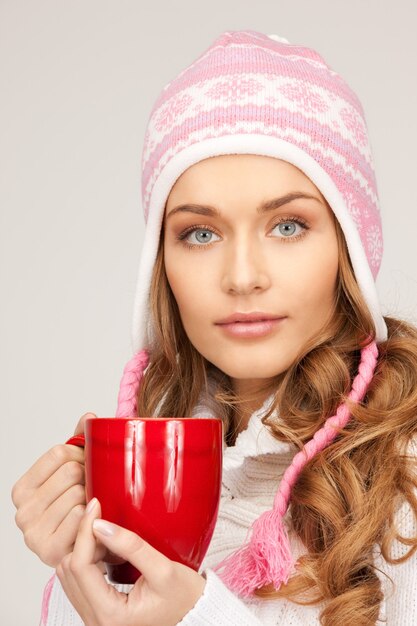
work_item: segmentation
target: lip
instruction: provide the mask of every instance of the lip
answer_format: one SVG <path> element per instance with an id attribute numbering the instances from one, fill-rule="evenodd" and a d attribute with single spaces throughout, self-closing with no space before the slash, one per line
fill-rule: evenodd
<path id="1" fill-rule="evenodd" d="M 271 319 L 259 321 L 245 322 L 237 322 L 226 324 L 219 324 L 219 328 L 231 336 L 239 338 L 253 338 L 265 336 L 271 332 L 285 320 L 285 318 L 278 318 L 276 319 Z"/>
<path id="2" fill-rule="evenodd" d="M 221 325 L 243 322 L 257 322 L 269 320 L 275 320 L 284 319 L 284 316 L 277 315 L 259 311 L 253 311 L 255 312 L 245 313 L 236 312 L 229 316 L 216 322 L 216 324 Z"/>

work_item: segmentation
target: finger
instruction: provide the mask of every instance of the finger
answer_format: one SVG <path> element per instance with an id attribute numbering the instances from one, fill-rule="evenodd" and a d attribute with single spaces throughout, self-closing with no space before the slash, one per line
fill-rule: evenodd
<path id="1" fill-rule="evenodd" d="M 88 412 L 81 417 L 76 426 L 74 431 L 74 435 L 84 433 L 85 427 L 85 423 L 86 419 L 93 418 L 97 418 L 97 415 L 93 413 Z"/>
<path id="2" fill-rule="evenodd" d="M 51 505 L 56 504 L 51 511 L 56 519 L 55 528 L 51 529 L 51 533 L 56 528 L 62 519 L 66 516 L 73 506 L 85 503 L 85 492 L 84 485 L 85 481 L 84 466 L 76 461 L 71 461 L 61 466 L 44 484 L 34 491 L 32 491 L 26 502 L 19 508 L 18 515 L 18 525 L 23 529 L 28 525 L 32 525 L 34 521 L 40 519 Z M 68 490 L 72 490 L 69 494 L 65 494 Z M 65 495 L 64 500 L 60 499 Z M 66 502 L 69 498 L 70 502 Z"/>
<path id="3" fill-rule="evenodd" d="M 87 523 L 85 517 L 89 514 L 93 515 L 93 520 L 101 516 L 101 506 L 96 497 L 91 500 L 91 507 L 88 512 L 85 511 L 83 516 L 80 517 L 77 533 L 74 543 L 73 550 L 77 558 L 78 551 L 77 544 L 77 537 L 80 542 L 80 535 L 85 532 L 86 532 L 94 547 L 94 551 L 89 556 L 92 563 L 96 563 L 102 560 L 111 563 L 119 564 L 125 562 L 125 559 L 119 557 L 111 552 L 102 542 L 99 537 L 95 537 L 91 529 L 86 530 Z M 86 556 L 83 548 L 82 556 Z"/>
<path id="4" fill-rule="evenodd" d="M 13 488 L 13 502 L 18 508 L 27 498 L 27 492 L 37 489 L 42 485 L 64 464 L 70 461 L 74 461 L 79 463 L 84 464 L 84 450 L 77 446 L 62 444 L 58 444 L 42 455 L 25 473 L 17 482 Z"/>
<path id="5" fill-rule="evenodd" d="M 96 519 L 93 523 L 93 533 L 106 545 L 109 550 L 123 558 L 137 568 L 155 589 L 164 588 L 166 580 L 172 567 L 172 561 L 140 537 L 135 533 L 118 525 L 102 519 Z"/>
<path id="6" fill-rule="evenodd" d="M 70 498 L 73 504 L 85 503 L 85 468 L 84 463 L 79 463 L 75 461 L 71 461 L 64 464 L 37 490 L 36 495 L 37 500 L 41 503 L 42 508 L 45 509 L 65 494 L 66 498 Z M 71 494 L 65 493 L 71 489 L 73 490 Z"/>
<path id="7" fill-rule="evenodd" d="M 56 569 L 56 574 L 67 597 L 70 602 L 76 610 L 84 623 L 87 624 L 91 624 L 96 623 L 94 612 L 87 598 L 78 584 L 77 579 L 72 570 L 72 553 L 68 553 L 60 562 Z"/>
<path id="8" fill-rule="evenodd" d="M 95 554 L 97 541 L 92 531 L 93 520 L 101 516 L 101 506 L 97 498 L 93 498 L 88 504 L 80 523 L 73 551 L 73 557 L 80 565 L 84 564 L 86 567 L 95 563 Z"/>
<path id="9" fill-rule="evenodd" d="M 72 539 L 72 543 L 74 543 L 80 522 L 85 510 L 86 499 L 85 490 L 83 485 L 74 485 L 68 489 L 57 499 L 44 510 L 40 518 L 40 522 L 48 534 L 59 533 L 72 528 L 74 531 Z"/>
<path id="10" fill-rule="evenodd" d="M 63 554 L 73 551 L 80 524 L 85 512 L 85 506 L 78 505 L 71 510 L 56 530 L 54 530 L 52 534 L 54 543 L 59 546 Z M 94 563 L 101 560 L 110 562 L 108 558 L 107 559 L 108 552 L 107 548 L 101 543 L 97 542 Z"/>
<path id="11" fill-rule="evenodd" d="M 56 517 L 62 517 L 59 510 L 57 511 L 53 521 L 47 521 L 42 517 L 38 524 L 42 527 L 43 534 L 46 527 L 53 528 L 49 533 L 49 537 L 53 538 L 54 544 L 60 546 L 61 553 L 65 554 L 73 551 L 81 521 L 85 512 L 85 505 L 78 504 L 70 510 L 55 529 Z M 109 563 L 115 563 L 119 564 L 125 561 L 121 558 L 109 553 L 107 547 L 102 544 L 101 541 L 97 541 L 95 557 L 94 562 L 102 560 Z M 52 507 L 57 506 L 55 503 L 43 514 L 45 518 Z M 103 563 L 102 570 L 106 571 Z"/>
<path id="12" fill-rule="evenodd" d="M 95 618 L 95 612 L 90 600 L 90 593 L 85 593 L 86 585 L 81 585 L 79 581 L 80 575 L 87 565 L 91 568 L 94 568 L 98 572 L 91 571 L 92 576 L 98 575 L 102 578 L 102 582 L 107 586 L 104 580 L 103 563 L 99 560 L 97 566 L 90 563 L 95 563 L 96 554 L 94 548 L 97 542 L 92 537 L 92 533 L 90 530 L 90 537 L 87 537 L 85 531 L 85 519 L 94 507 L 94 499 L 88 508 L 90 510 L 85 509 L 84 514 L 79 522 L 78 530 L 72 552 L 68 553 L 61 561 L 56 570 L 58 577 L 67 596 L 82 618 L 84 622 L 92 623 Z"/>
<path id="13" fill-rule="evenodd" d="M 67 578 L 73 577 L 72 587 L 76 585 L 85 600 L 85 604 L 91 608 L 94 615 L 99 616 L 109 610 L 114 610 L 114 603 L 120 601 L 124 606 L 126 601 L 126 594 L 118 591 L 106 582 L 103 574 L 101 561 L 96 562 L 96 546 L 97 540 L 92 530 L 93 521 L 101 514 L 101 507 L 97 499 L 93 498 L 87 507 L 79 529 L 69 565 L 70 573 Z"/>
<path id="14" fill-rule="evenodd" d="M 103 579 L 103 575 L 101 569 L 96 565 L 101 559 L 106 548 L 102 543 L 97 540 L 92 530 L 93 521 L 101 515 L 101 507 L 99 501 L 94 497 L 90 502 L 80 523 L 72 554 L 71 567 L 74 574 L 80 587 L 87 596 L 89 595 L 89 590 L 94 588 L 94 584 L 99 584 L 98 593 L 101 591 L 107 593 L 107 584 Z M 98 556 L 97 544 L 100 543 L 100 549 L 101 553 Z"/>

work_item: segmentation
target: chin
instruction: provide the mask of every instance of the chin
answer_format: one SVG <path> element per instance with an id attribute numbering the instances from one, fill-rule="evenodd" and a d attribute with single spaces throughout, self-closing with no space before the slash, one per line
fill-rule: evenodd
<path id="1" fill-rule="evenodd" d="M 217 362 L 207 359 L 212 363 L 220 370 L 233 379 L 238 379 L 245 380 L 249 379 L 254 380 L 258 379 L 260 380 L 275 377 L 284 372 L 288 368 L 284 365 L 272 364 L 268 365 L 264 363 L 260 366 L 252 361 L 246 364 L 241 362 L 237 368 L 235 364 Z"/>

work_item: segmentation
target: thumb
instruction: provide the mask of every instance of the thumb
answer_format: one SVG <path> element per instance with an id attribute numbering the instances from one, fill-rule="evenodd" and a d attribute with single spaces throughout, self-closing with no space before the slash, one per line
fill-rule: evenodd
<path id="1" fill-rule="evenodd" d="M 153 547 L 135 533 L 118 525 L 102 519 L 95 519 L 93 523 L 93 531 L 96 538 L 115 554 L 129 562 L 140 571 L 150 584 L 156 589 L 158 588 L 158 582 L 161 588 L 165 588 L 165 584 L 162 585 L 164 571 L 167 571 L 172 561 L 167 557 Z"/>
<path id="2" fill-rule="evenodd" d="M 97 418 L 97 415 L 93 413 L 88 412 L 82 416 L 78 422 L 76 427 L 74 431 L 74 435 L 81 434 L 85 433 L 84 432 L 85 422 L 87 418 Z"/>

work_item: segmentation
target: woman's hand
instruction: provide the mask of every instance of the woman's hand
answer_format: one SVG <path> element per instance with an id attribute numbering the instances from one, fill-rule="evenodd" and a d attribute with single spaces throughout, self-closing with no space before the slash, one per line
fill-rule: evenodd
<path id="1" fill-rule="evenodd" d="M 97 499 L 92 499 L 91 508 L 87 508 L 79 527 L 73 552 L 66 555 L 56 569 L 57 575 L 67 596 L 86 626 L 175 626 L 192 608 L 203 593 L 206 580 L 194 570 L 182 564 L 171 560 L 147 543 L 136 534 L 115 524 L 101 520 L 93 525 L 94 521 L 101 516 L 101 507 Z M 97 540 L 114 554 L 128 561 L 142 573 L 128 594 L 117 591 L 115 587 L 105 581 L 102 571 L 97 565 Z M 100 525 L 107 528 L 112 534 L 104 534 L 99 529 Z"/>
<path id="2" fill-rule="evenodd" d="M 59 444 L 52 448 L 38 459 L 13 486 L 11 496 L 16 509 L 15 521 L 23 534 L 26 545 L 46 564 L 56 568 L 64 556 L 72 551 L 81 519 L 85 509 L 85 494 L 84 449 L 73 445 Z M 83 432 L 85 420 L 90 417 L 98 417 L 92 413 L 87 413 L 79 420 L 74 435 Z"/>

